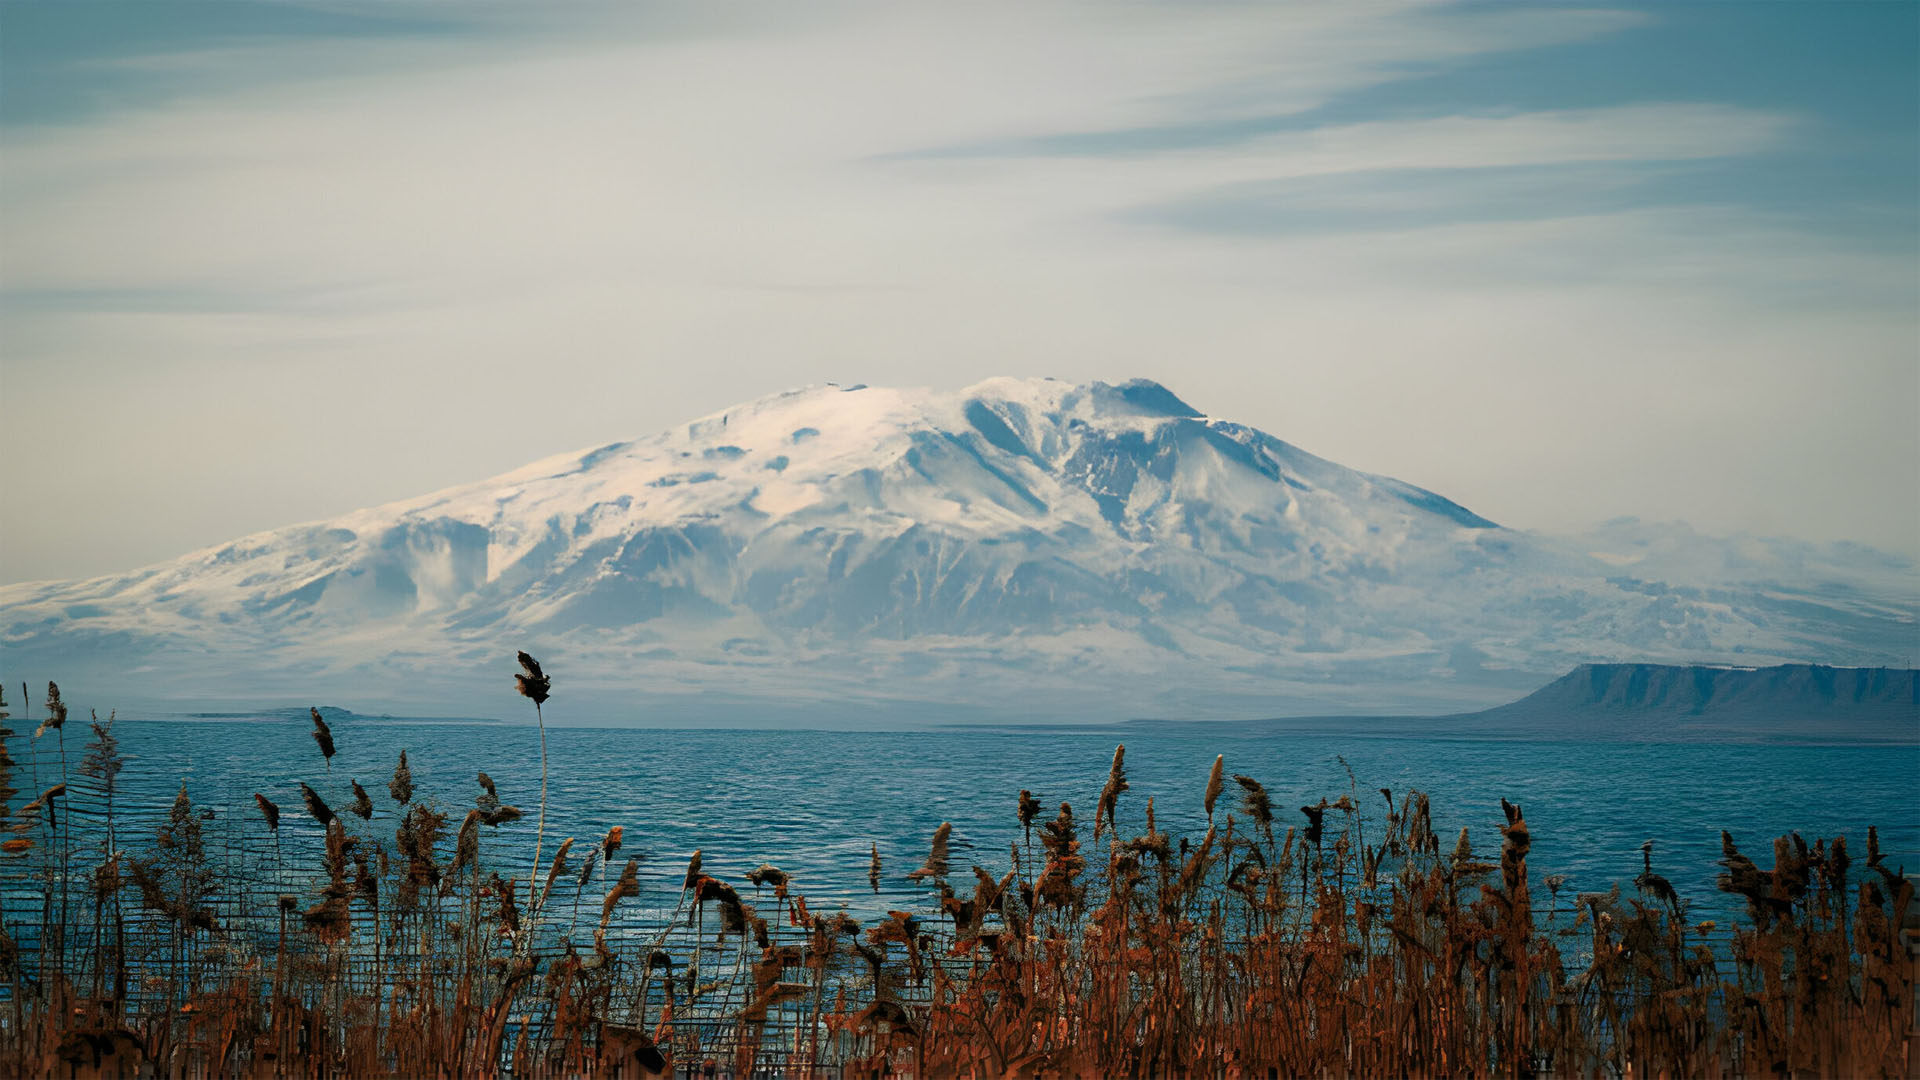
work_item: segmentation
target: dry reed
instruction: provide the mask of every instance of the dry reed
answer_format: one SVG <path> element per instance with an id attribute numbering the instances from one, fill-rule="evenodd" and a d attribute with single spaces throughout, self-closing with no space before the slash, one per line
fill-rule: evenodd
<path id="1" fill-rule="evenodd" d="M 1565 877 L 1545 875 L 1545 905 L 1534 898 L 1533 835 L 1521 807 L 1502 800 L 1497 847 L 1477 850 L 1467 830 L 1443 853 L 1424 793 L 1383 790 L 1384 820 L 1362 811 L 1355 789 L 1301 807 L 1298 826 L 1280 830 L 1267 787 L 1242 774 L 1237 813 L 1217 805 L 1228 774 L 1220 757 L 1196 788 L 1208 825 L 1197 841 L 1162 828 L 1154 799 L 1131 796 L 1120 747 L 1094 805 L 1098 851 L 1082 849 L 1080 821 L 1065 801 L 1049 821 L 1029 790 L 1012 803 L 1008 864 L 953 875 L 954 825 L 941 822 L 924 862 L 903 877 L 930 889 L 925 908 L 868 920 L 811 910 L 800 881 L 766 862 L 740 875 L 756 887 L 752 904 L 692 853 L 671 915 L 642 917 L 638 857 L 594 889 L 626 838 L 616 825 L 570 866 L 573 838 L 539 861 L 543 822 L 533 827 L 536 871 L 524 884 L 502 856 L 514 823 L 489 776 L 457 829 L 414 785 L 403 753 L 388 790 L 401 811 L 390 836 L 373 827 L 372 798 L 353 780 L 352 817 L 335 816 L 312 786 L 298 786 L 318 836 L 257 793 L 258 818 L 211 821 L 183 786 L 158 825 L 124 851 L 112 834 L 113 777 L 121 768 L 110 726 L 96 722 L 77 789 L 56 782 L 16 813 L 8 729 L 0 726 L 0 821 L 10 836 L 1 869 L 33 872 L 45 894 L 35 925 L 0 921 L 0 1072 L 11 1074 L 208 1076 L 321 1075 L 631 1077 L 698 1071 L 850 1076 L 1671 1075 L 1906 1075 L 1911 1057 L 1913 887 L 1869 833 L 1858 865 L 1845 839 L 1778 838 L 1766 869 L 1724 833 L 1721 889 L 1746 908 L 1739 926 L 1697 921 L 1646 843 L 1632 888 L 1562 899 Z M 539 710 L 551 683 L 525 654 L 517 683 Z M 99 845 L 68 846 L 66 829 L 105 821 Z M 271 862 L 228 840 L 235 831 L 271 844 Z M 85 884 L 80 905 L 55 901 L 69 878 Z M 878 893 L 884 868 L 872 843 L 867 876 Z M 598 919 L 578 928 L 581 902 L 598 903 Z"/>

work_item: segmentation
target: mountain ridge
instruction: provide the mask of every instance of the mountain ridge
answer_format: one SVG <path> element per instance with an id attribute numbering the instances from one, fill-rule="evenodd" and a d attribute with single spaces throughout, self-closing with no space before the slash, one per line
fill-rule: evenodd
<path id="1" fill-rule="evenodd" d="M 1586 707 L 1624 711 L 1644 710 L 1677 712 L 1691 716 L 1748 708 L 1758 703 L 1798 708 L 1867 709 L 1889 708 L 1909 711 L 1920 706 L 1920 670 L 1890 668 L 1854 668 L 1812 664 L 1790 664 L 1751 668 L 1698 665 L 1680 666 L 1637 663 L 1584 664 L 1515 705 L 1534 699 L 1564 710 Z"/>
<path id="2" fill-rule="evenodd" d="M 1352 712 L 1488 705 L 1585 659 L 1911 662 L 1915 620 L 1900 571 L 1871 566 L 1861 579 L 1655 581 L 1632 576 L 1634 559 L 1701 560 L 1702 540 L 1654 545 L 1618 526 L 1605 542 L 1629 553 L 1614 559 L 1498 525 L 1433 491 L 1337 465 L 1256 429 L 1202 413 L 1159 383 L 995 379 L 956 392 L 826 385 L 768 395 L 650 436 L 550 457 L 473 484 L 246 537 L 122 575 L 0 587 L 0 646 L 7 666 L 86 667 L 110 681 L 188 681 L 173 666 L 201 664 L 199 680 L 259 692 L 281 681 L 351 678 L 418 693 L 469 693 L 516 647 L 570 659 L 580 688 L 615 701 L 638 690 L 688 711 L 933 704 L 1058 716 L 1089 707 L 1250 714 L 1280 702 Z"/>
<path id="3" fill-rule="evenodd" d="M 1752 737 L 1834 738 L 1911 744 L 1920 734 L 1920 670 L 1909 668 L 1865 668 L 1810 664 L 1789 664 L 1745 668 L 1707 665 L 1611 664 L 1583 664 L 1518 701 L 1453 719 L 1479 726 L 1526 728 L 1580 725 L 1589 733 L 1614 727 L 1669 738 L 1736 735 Z"/>

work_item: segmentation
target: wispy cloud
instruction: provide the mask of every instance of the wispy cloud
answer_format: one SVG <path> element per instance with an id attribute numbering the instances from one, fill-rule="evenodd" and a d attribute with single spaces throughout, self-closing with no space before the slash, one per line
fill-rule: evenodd
<path id="1" fill-rule="evenodd" d="M 1832 532 L 1897 545 L 1920 509 L 1868 505 L 1903 473 L 1862 447 L 1868 430 L 1897 450 L 1915 442 L 1898 400 L 1915 320 L 1908 254 L 1775 215 L 1742 196 L 1742 181 L 1791 157 L 1824 120 L 1810 109 L 1698 97 L 1535 108 L 1503 97 L 1387 109 L 1351 105 L 1384 87 L 1504 56 L 1657 31 L 1659 17 L 1636 12 L 1348 5 L 1097 7 L 573 9 L 558 19 L 505 8 L 457 25 L 429 6 L 396 23 L 157 42 L 73 61 L 192 76 L 146 104 L 138 94 L 0 129 L 0 314 L 7 320 L 5 485 L 62 513 L 4 525 L 0 578 L 105 569 L 262 527 L 416 493 L 569 447 L 634 435 L 769 389 L 828 378 L 955 384 L 998 373 L 1165 377 L 1188 397 L 1360 466 L 1408 476 L 1504 521 L 1554 527 L 1629 512 L 1765 530 L 1805 525 L 1766 503 L 1779 477 L 1855 468 L 1859 482 L 1809 494 Z M 1840 449 L 1784 455 L 1755 423 L 1805 408 L 1796 378 L 1831 372 L 1852 417 L 1803 411 L 1804 444 L 1837 439 Z M 498 391 L 536 363 L 555 385 L 593 388 L 529 424 Z M 111 531 L 106 507 L 135 508 L 152 522 L 141 537 L 76 550 L 71 535 Z M 1643 359 L 1677 413 L 1607 381 Z M 75 446 L 63 403 L 83 402 L 98 434 Z M 294 403 L 326 442 L 300 445 L 283 436 Z M 1739 449 L 1713 476 L 1690 449 L 1703 441 Z"/>

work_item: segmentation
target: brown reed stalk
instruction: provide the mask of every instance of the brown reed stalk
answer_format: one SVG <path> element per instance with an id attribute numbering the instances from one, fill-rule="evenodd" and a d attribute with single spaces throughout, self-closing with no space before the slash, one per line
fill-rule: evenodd
<path id="1" fill-rule="evenodd" d="M 616 928 L 619 901 L 639 896 L 638 859 L 628 859 L 606 896 L 591 944 L 542 919 L 557 886 L 581 892 L 624 837 L 612 831 L 589 847 L 576 882 L 563 839 L 536 892 L 482 865 L 481 828 L 493 814 L 476 806 L 450 840 L 432 799 L 406 800 L 389 847 L 328 814 L 321 859 L 296 869 L 309 900 L 277 903 L 280 877 L 218 879 L 218 831 L 182 793 L 142 854 L 121 863 L 101 844 L 90 963 L 81 932 L 42 939 L 76 951 L 37 959 L 0 929 L 0 972 L 14 993 L 9 1030 L 0 1034 L 0 1074 L 59 1075 L 84 1047 L 134 1046 L 126 1073 L 237 1075 L 632 1075 L 638 1067 L 698 1070 L 706 1060 L 759 1070 L 946 1075 L 1903 1075 L 1909 1067 L 1910 959 L 1899 933 L 1914 914 L 1913 887 L 1870 831 L 1860 863 L 1843 839 L 1777 838 L 1768 868 L 1723 837 L 1724 887 L 1747 911 L 1728 928 L 1697 922 L 1646 846 L 1630 892 L 1584 894 L 1563 914 L 1559 875 L 1542 878 L 1554 900 L 1542 915 L 1531 904 L 1533 834 L 1518 805 L 1501 804 L 1498 855 L 1476 856 L 1469 833 L 1443 853 L 1422 792 L 1385 793 L 1386 821 L 1363 814 L 1352 792 L 1306 804 L 1302 826 L 1277 838 L 1264 788 L 1241 782 L 1243 816 L 1218 812 L 1225 767 L 1218 758 L 1198 804 L 1214 803 L 1204 836 L 1180 838 L 1167 810 L 1180 792 L 1149 792 L 1139 835 L 1121 836 L 1110 798 L 1095 816 L 1116 838 L 1089 867 L 1070 804 L 1042 823 L 1031 794 L 1018 801 L 1021 832 L 1038 831 L 1040 864 L 1030 881 L 1009 819 L 1008 866 L 976 865 L 964 893 L 951 882 L 950 824 L 916 873 L 936 895 L 863 926 L 846 914 L 811 913 L 797 883 L 766 863 L 745 875 L 782 906 L 763 918 L 695 852 L 671 917 L 637 935 Z M 84 839 L 99 824 L 54 786 L 11 818 L 44 839 L 58 823 Z M 141 900 L 111 958 L 102 943 L 101 906 L 123 872 Z M 61 971 L 92 972 L 92 997 L 63 988 Z M 500 820 L 489 846 L 525 840 L 525 826 Z M 130 989 L 103 1001 L 107 967 L 124 969 Z M 279 919 L 270 977 L 263 944 Z M 276 836 L 278 807 L 255 800 Z M 706 936 L 709 906 L 722 936 Z"/>
<path id="2" fill-rule="evenodd" d="M 515 685 L 521 695 L 533 701 L 536 707 L 536 717 L 540 735 L 541 775 L 540 807 L 535 839 L 534 866 L 530 873 L 529 884 L 530 890 L 539 868 L 547 798 L 548 768 L 546 740 L 542 705 L 550 696 L 551 680 L 543 672 L 538 662 L 525 651 L 519 651 L 516 656 L 523 673 L 515 675 Z"/>
<path id="3" fill-rule="evenodd" d="M 1118 796 L 1129 789 L 1124 767 L 1125 746 L 1121 744 L 1115 750 L 1107 780 L 1100 794 L 1096 809 L 1094 828 L 1094 841 L 1099 841 L 1103 820 L 1108 828 L 1115 828 L 1114 816 L 1117 811 Z"/>
<path id="4" fill-rule="evenodd" d="M 57 787 L 64 794 L 68 780 L 68 763 L 64 743 L 64 728 L 69 710 L 56 683 L 49 681 L 46 700 L 47 718 L 34 733 L 36 739 L 51 729 L 55 734 L 59 753 L 61 782 Z M 59 939 L 55 947 L 57 954 L 64 954 L 64 938 L 69 907 L 68 876 L 63 869 L 71 861 L 70 828 L 61 828 L 49 839 L 57 839 L 59 847 L 55 858 L 62 869 L 58 873 L 60 884 L 57 916 L 53 916 L 50 929 Z M 48 824 L 51 830 L 56 825 L 51 802 L 44 794 L 42 799 L 47 801 Z M 53 891 L 49 889 L 46 902 L 50 908 L 54 901 Z M 43 919 L 43 931 L 48 928 Z M 64 981 L 64 967 L 60 974 Z"/>

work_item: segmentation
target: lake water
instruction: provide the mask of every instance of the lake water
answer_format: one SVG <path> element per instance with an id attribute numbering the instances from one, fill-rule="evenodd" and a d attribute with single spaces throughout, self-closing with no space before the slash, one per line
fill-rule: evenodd
<path id="1" fill-rule="evenodd" d="M 672 906 L 690 852 L 702 848 L 706 871 L 742 884 L 745 872 L 765 861 L 785 869 L 818 911 L 844 902 L 857 915 L 926 902 L 925 892 L 902 879 L 926 857 L 929 837 L 941 821 L 953 822 L 953 868 L 964 881 L 971 862 L 1002 873 L 1020 833 L 1014 810 L 1019 789 L 1032 789 L 1050 816 L 1064 798 L 1088 822 L 1117 742 L 1125 742 L 1132 789 L 1120 803 L 1123 833 L 1138 833 L 1151 795 L 1163 830 L 1197 838 L 1205 829 L 1202 794 L 1214 754 L 1268 786 L 1285 825 L 1305 821 L 1293 808 L 1348 791 L 1350 766 L 1361 801 L 1376 823 L 1385 813 L 1377 788 L 1425 790 L 1444 846 L 1463 824 L 1481 853 L 1497 852 L 1501 796 L 1523 805 L 1533 833 L 1532 873 L 1569 875 L 1567 891 L 1602 890 L 1639 872 L 1641 842 L 1655 839 L 1655 865 L 1705 917 L 1725 917 L 1735 906 L 1713 886 L 1723 827 L 1765 867 L 1774 836 L 1796 829 L 1807 839 L 1845 834 L 1857 861 L 1864 858 L 1866 827 L 1877 824 L 1890 860 L 1920 869 L 1920 813 L 1915 809 L 1920 746 L 1775 745 L 1497 739 L 1195 724 L 1124 724 L 1101 729 L 940 729 L 898 732 L 549 728 L 551 771 L 546 853 L 567 835 L 585 845 L 615 824 L 625 826 L 625 856 L 642 855 L 642 906 Z M 319 846 L 319 832 L 302 812 L 297 781 L 309 782 L 338 809 L 350 802 L 349 778 L 356 778 L 374 795 L 379 833 L 389 838 L 395 823 L 386 787 L 399 751 L 406 748 L 419 797 L 436 799 L 455 827 L 479 792 L 475 774 L 483 769 L 526 818 L 489 834 L 488 848 L 526 871 L 538 802 L 540 743 L 533 723 L 416 722 L 348 716 L 333 724 L 338 753 L 328 771 L 303 719 L 123 720 L 114 729 L 128 758 L 118 799 L 125 845 L 138 849 L 184 780 L 194 804 L 214 809 L 216 832 L 266 840 L 252 793 L 262 792 L 282 806 L 285 850 Z M 867 884 L 869 845 L 877 843 L 886 868 L 882 892 L 876 897 Z M 56 771 L 52 738 L 41 739 L 36 767 L 43 786 Z M 77 721 L 67 729 L 69 758 L 77 764 L 88 729 Z M 25 734 L 12 745 L 22 764 L 15 786 L 28 790 Z M 130 811 L 143 811 L 145 823 L 126 824 Z M 1231 781 L 1222 802 L 1238 803 Z"/>

